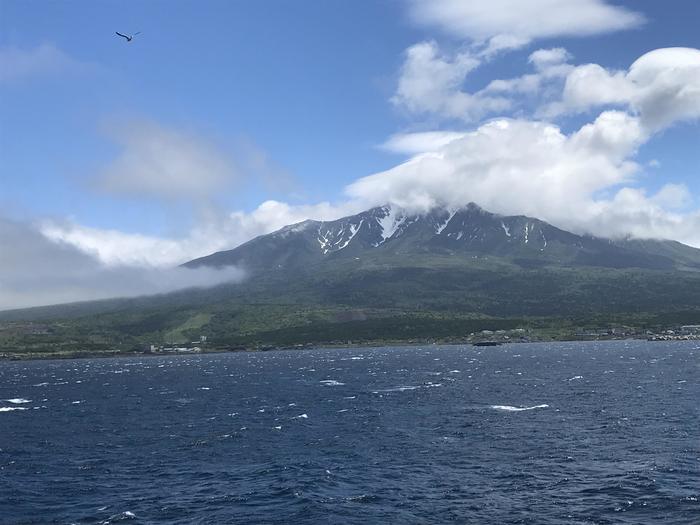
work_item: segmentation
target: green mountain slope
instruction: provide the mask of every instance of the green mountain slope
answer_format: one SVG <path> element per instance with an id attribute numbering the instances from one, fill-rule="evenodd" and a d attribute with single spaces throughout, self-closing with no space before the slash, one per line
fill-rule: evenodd
<path id="1" fill-rule="evenodd" d="M 700 250 L 669 241 L 633 240 L 613 241 L 570 233 L 536 219 L 521 216 L 501 217 L 471 205 L 461 210 L 439 210 L 423 215 L 410 215 L 389 207 L 374 208 L 360 214 L 329 222 L 307 221 L 252 240 L 236 248 L 186 263 L 188 267 L 237 265 L 250 275 L 243 283 L 149 297 L 92 302 L 0 313 L 0 351 L 16 348 L 44 351 L 67 349 L 130 349 L 143 344 L 182 343 L 207 335 L 212 345 L 288 344 L 310 342 L 456 337 L 484 329 L 533 328 L 553 330 L 620 323 L 643 328 L 679 324 L 700 324 Z"/>

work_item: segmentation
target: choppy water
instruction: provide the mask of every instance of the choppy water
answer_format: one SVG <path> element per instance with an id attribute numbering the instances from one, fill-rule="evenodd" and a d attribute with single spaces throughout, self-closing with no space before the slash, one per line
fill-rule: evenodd
<path id="1" fill-rule="evenodd" d="M 7 523 L 456 523 L 618 524 L 700 523 L 700 345 L 693 343 L 608 342 L 604 343 L 522 344 L 492 348 L 452 347 L 345 349 L 191 356 L 0 363 L 0 521 Z"/>

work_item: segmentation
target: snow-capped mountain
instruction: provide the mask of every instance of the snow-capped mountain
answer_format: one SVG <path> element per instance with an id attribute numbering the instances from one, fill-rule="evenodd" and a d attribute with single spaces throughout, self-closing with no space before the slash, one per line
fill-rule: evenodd
<path id="1" fill-rule="evenodd" d="M 116 331 L 144 330 L 160 334 L 208 318 L 207 330 L 221 341 L 249 337 L 256 341 L 291 341 L 298 342 L 356 339 L 355 328 L 338 328 L 349 319 L 367 319 L 363 329 L 367 338 L 405 339 L 417 334 L 433 336 L 465 333 L 465 318 L 493 317 L 522 325 L 522 316 L 577 319 L 582 323 L 607 323 L 610 315 L 620 316 L 634 325 L 665 326 L 670 322 L 696 325 L 700 319 L 700 250 L 676 242 L 653 240 L 611 240 L 570 233 L 533 217 L 496 215 L 471 204 L 459 209 L 436 209 L 424 214 L 414 214 L 393 206 L 382 206 L 333 221 L 304 221 L 258 237 L 231 250 L 219 252 L 187 263 L 189 267 L 234 265 L 246 271 L 247 279 L 237 283 L 143 298 L 35 309 L 30 315 L 60 318 L 104 311 L 129 311 L 115 317 Z M 101 317 L 93 322 L 103 334 L 103 322 Z M 199 325 L 192 325 L 192 338 L 199 332 Z"/>
<path id="2" fill-rule="evenodd" d="M 236 265 L 256 274 L 261 271 L 308 268 L 314 265 L 347 259 L 380 258 L 387 263 L 394 257 L 424 256 L 431 254 L 461 258 L 500 257 L 526 267 L 549 265 L 663 269 L 682 267 L 700 267 L 700 251 L 672 241 L 612 240 L 574 234 L 553 226 L 541 220 L 524 216 L 502 216 L 488 212 L 473 203 L 459 209 L 436 209 L 424 214 L 411 214 L 398 207 L 386 205 L 333 221 L 307 221 L 287 226 L 275 232 L 258 237 L 234 249 L 213 254 L 187 263 L 191 267 Z"/>

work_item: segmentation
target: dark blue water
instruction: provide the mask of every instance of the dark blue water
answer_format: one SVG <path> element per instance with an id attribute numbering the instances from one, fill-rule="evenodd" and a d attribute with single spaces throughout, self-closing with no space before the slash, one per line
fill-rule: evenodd
<path id="1" fill-rule="evenodd" d="M 345 349 L 191 356 L 0 363 L 0 520 L 4 523 L 362 523 L 531 523 L 614 524 L 700 523 L 700 345 L 696 343 L 611 342 L 607 343 L 524 344 L 492 348 L 452 347 Z"/>

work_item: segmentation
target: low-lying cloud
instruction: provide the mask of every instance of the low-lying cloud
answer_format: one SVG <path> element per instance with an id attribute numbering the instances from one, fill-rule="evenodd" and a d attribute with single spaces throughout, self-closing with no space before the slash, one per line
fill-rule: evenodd
<path id="1" fill-rule="evenodd" d="M 68 221 L 44 221 L 39 228 L 42 235 L 56 243 L 71 246 L 101 262 L 105 266 L 132 266 L 157 268 L 175 265 L 218 251 L 233 248 L 259 235 L 269 233 L 290 224 L 309 219 L 329 220 L 361 211 L 363 202 L 348 202 L 335 205 L 325 202 L 313 205 L 295 205 L 268 199 L 251 212 L 211 213 L 196 223 L 186 235 L 178 238 L 170 238 L 137 234 L 105 229 L 93 228 Z"/>
<path id="2" fill-rule="evenodd" d="M 0 310 L 117 297 L 130 297 L 163 293 L 195 287 L 208 287 L 223 283 L 238 282 L 244 278 L 244 272 L 234 267 L 219 269 L 204 268 L 192 269 L 177 267 L 161 268 L 111 265 L 107 266 L 74 246 L 52 241 L 28 224 L 0 218 L 0 241 L 5 248 L 0 253 Z"/>

